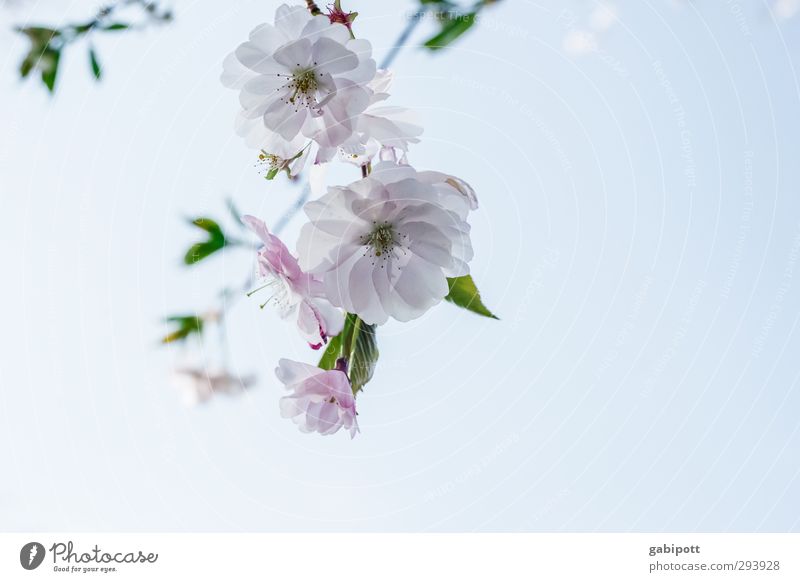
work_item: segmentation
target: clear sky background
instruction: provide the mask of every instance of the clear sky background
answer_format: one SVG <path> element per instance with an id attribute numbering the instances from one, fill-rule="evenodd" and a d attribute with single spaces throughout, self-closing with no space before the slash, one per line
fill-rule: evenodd
<path id="1" fill-rule="evenodd" d="M 68 50 L 55 99 L 15 74 L 26 44 L 8 30 L 13 22 L 58 23 L 93 13 L 95 3 L 40 0 L 0 11 L 0 198 L 2 205 L 0 260 L 0 528 L 7 530 L 122 530 L 507 531 L 560 530 L 783 531 L 800 529 L 800 333 L 800 148 L 800 93 L 796 74 L 800 19 L 779 20 L 761 0 L 715 2 L 617 1 L 616 19 L 604 20 L 594 1 L 505 1 L 488 11 L 478 27 L 454 47 L 435 56 L 409 46 L 397 60 L 393 103 L 417 108 L 425 124 L 424 140 L 410 152 L 414 166 L 457 174 L 475 186 L 482 206 L 473 216 L 474 276 L 499 323 L 442 304 L 412 324 L 388 324 L 379 331 L 381 358 L 376 375 L 359 400 L 359 437 L 303 435 L 277 412 L 282 390 L 272 373 L 279 357 L 315 361 L 291 326 L 244 299 L 229 313 L 227 356 L 211 341 L 204 350 L 159 348 L 164 314 L 207 308 L 223 280 L 236 285 L 252 266 L 248 252 L 233 251 L 186 270 L 180 257 L 196 235 L 182 219 L 204 213 L 226 219 L 224 197 L 233 196 L 241 210 L 273 222 L 298 192 L 281 181 L 265 182 L 253 168 L 254 156 L 231 130 L 237 97 L 218 83 L 222 59 L 260 22 L 272 19 L 276 1 L 176 2 L 177 22 L 165 28 L 96 39 L 106 78 L 93 84 L 83 46 Z M 224 361 L 235 374 L 258 374 L 259 384 L 246 394 L 187 409 L 168 377 L 176 364 Z M 358 35 L 372 40 L 376 57 L 384 55 L 414 4 L 354 1 Z M 284 234 L 291 248 L 303 219 L 297 216 Z M 428 21 L 412 39 L 416 46 L 434 27 Z M 336 180 L 356 179 L 354 169 L 336 171 Z"/>

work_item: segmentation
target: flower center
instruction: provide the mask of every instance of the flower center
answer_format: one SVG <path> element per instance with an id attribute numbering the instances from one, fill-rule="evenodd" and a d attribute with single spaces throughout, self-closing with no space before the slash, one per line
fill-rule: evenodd
<path id="1" fill-rule="evenodd" d="M 310 107 L 316 107 L 316 102 L 315 95 L 318 89 L 318 85 L 317 74 L 314 68 L 302 68 L 294 71 L 291 80 L 288 85 L 291 94 L 288 100 L 293 105 L 301 104 Z"/>
<path id="2" fill-rule="evenodd" d="M 270 292 L 269 296 L 266 301 L 259 306 L 262 310 L 267 304 L 272 304 L 278 311 L 280 316 L 284 317 L 288 315 L 292 310 L 296 301 L 290 288 L 286 280 L 279 276 L 273 274 L 269 274 L 264 277 L 264 284 L 248 293 L 247 297 L 266 289 Z"/>
<path id="3" fill-rule="evenodd" d="M 395 234 L 392 226 L 386 222 L 381 223 L 374 223 L 373 229 L 369 234 L 362 236 L 363 243 L 369 246 L 373 250 L 374 256 L 379 257 L 392 251 L 395 245 Z"/>
<path id="4" fill-rule="evenodd" d="M 405 255 L 407 250 L 403 244 L 408 242 L 406 235 L 395 230 L 394 226 L 386 221 L 380 223 L 373 220 L 373 228 L 369 233 L 365 234 L 360 237 L 361 242 L 366 248 L 364 252 L 364 256 L 371 256 L 374 260 L 371 265 L 376 265 L 376 262 L 381 262 L 380 267 L 384 268 L 388 260 L 394 256 L 394 252 L 398 247 L 400 252 Z M 400 266 L 395 263 L 389 263 L 390 268 Z"/>
<path id="5" fill-rule="evenodd" d="M 258 157 L 260 164 L 269 166 L 270 170 L 279 169 L 283 166 L 284 160 L 275 154 L 271 154 L 267 153 L 262 150 Z"/>

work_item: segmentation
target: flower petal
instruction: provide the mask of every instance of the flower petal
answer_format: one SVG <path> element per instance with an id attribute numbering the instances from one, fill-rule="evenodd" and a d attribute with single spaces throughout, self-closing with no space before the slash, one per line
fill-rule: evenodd
<path id="1" fill-rule="evenodd" d="M 286 44 L 274 52 L 273 58 L 278 63 L 282 65 L 287 69 L 292 71 L 297 67 L 305 67 L 309 66 L 311 58 L 311 42 L 307 39 L 300 39 Z"/>
<path id="2" fill-rule="evenodd" d="M 276 375 L 280 381 L 289 387 L 300 383 L 322 372 L 315 366 L 287 359 L 279 359 L 278 366 L 275 371 Z"/>
<path id="3" fill-rule="evenodd" d="M 356 68 L 359 64 L 359 59 L 354 53 L 346 48 L 341 44 L 329 38 L 321 38 L 312 46 L 312 60 L 318 69 L 329 74 L 333 74 L 342 73 Z"/>

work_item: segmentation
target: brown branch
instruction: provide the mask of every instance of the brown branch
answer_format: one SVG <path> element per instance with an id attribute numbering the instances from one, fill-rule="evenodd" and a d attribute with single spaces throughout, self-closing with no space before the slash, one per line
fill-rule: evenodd
<path id="1" fill-rule="evenodd" d="M 306 0 L 307 6 L 311 14 L 315 16 L 317 15 L 321 15 L 323 13 L 313 0 Z"/>

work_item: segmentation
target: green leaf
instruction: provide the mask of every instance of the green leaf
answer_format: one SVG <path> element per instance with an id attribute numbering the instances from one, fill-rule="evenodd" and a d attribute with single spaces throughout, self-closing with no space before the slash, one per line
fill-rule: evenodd
<path id="1" fill-rule="evenodd" d="M 89 47 L 89 56 L 91 69 L 95 79 L 100 80 L 102 77 L 102 69 L 97 57 L 94 47 Z"/>
<path id="2" fill-rule="evenodd" d="M 330 338 L 318 364 L 318 367 L 327 370 L 335 369 L 337 360 L 342 356 L 341 348 L 343 336 L 347 333 L 347 322 L 350 320 L 346 320 L 345 329 L 338 335 L 332 338 Z"/>
<path id="3" fill-rule="evenodd" d="M 80 35 L 85 34 L 92 30 L 96 25 L 96 21 L 93 21 L 77 25 L 73 25 L 73 30 L 76 35 Z"/>
<path id="4" fill-rule="evenodd" d="M 217 222 L 209 218 L 205 217 L 198 217 L 190 221 L 191 223 L 199 228 L 208 232 L 215 235 L 222 235 L 223 233 L 221 228 Z"/>
<path id="5" fill-rule="evenodd" d="M 113 23 L 103 27 L 103 30 L 110 31 L 119 31 L 126 30 L 130 28 L 130 24 L 120 23 Z"/>
<path id="6" fill-rule="evenodd" d="M 30 39 L 31 43 L 34 47 L 39 46 L 42 50 L 54 40 L 60 37 L 62 33 L 58 30 L 44 27 L 37 27 L 27 27 L 17 28 L 16 31 L 25 35 Z"/>
<path id="7" fill-rule="evenodd" d="M 208 218 L 202 217 L 189 221 L 195 226 L 207 232 L 209 236 L 206 241 L 199 242 L 191 246 L 184 256 L 184 263 L 187 265 L 192 265 L 204 259 L 223 248 L 228 244 L 228 242 L 222 230 L 216 222 Z"/>
<path id="8" fill-rule="evenodd" d="M 356 318 L 353 327 L 353 334 L 348 362 L 348 372 L 354 394 L 360 391 L 372 378 L 379 355 L 376 337 L 376 326 L 364 323 L 360 318 Z"/>
<path id="9" fill-rule="evenodd" d="M 54 86 L 58 63 L 58 59 L 61 42 L 61 33 L 57 30 L 41 27 L 16 28 L 16 31 L 27 36 L 31 44 L 31 48 L 21 63 L 19 69 L 21 78 L 26 78 L 34 69 L 38 68 L 42 74 L 45 85 L 51 84 Z"/>
<path id="10" fill-rule="evenodd" d="M 177 324 L 177 328 L 162 338 L 162 343 L 166 344 L 184 340 L 193 334 L 202 334 L 204 322 L 200 317 L 193 315 L 179 315 L 165 318 L 165 322 Z"/>
<path id="11" fill-rule="evenodd" d="M 457 39 L 472 27 L 475 22 L 476 14 L 475 12 L 465 14 L 461 15 L 449 16 L 442 21 L 442 27 L 439 33 L 434 36 L 424 43 L 425 47 L 431 50 L 438 50 L 447 46 Z"/>
<path id="12" fill-rule="evenodd" d="M 224 245 L 215 241 L 209 241 L 211 242 L 197 243 L 191 246 L 184 256 L 184 263 L 187 265 L 193 265 L 201 261 L 224 247 Z"/>
<path id="13" fill-rule="evenodd" d="M 39 60 L 39 66 L 41 69 L 41 79 L 51 94 L 54 93 L 60 59 L 60 50 L 46 49 L 42 54 Z"/>
<path id="14" fill-rule="evenodd" d="M 275 167 L 277 168 L 271 168 L 267 173 L 265 177 L 266 180 L 273 180 L 280 170 L 280 168 Z"/>
<path id="15" fill-rule="evenodd" d="M 33 69 L 40 55 L 40 51 L 32 49 L 24 59 L 20 65 L 19 71 L 20 73 L 20 77 L 24 79 L 28 76 Z"/>
<path id="16" fill-rule="evenodd" d="M 318 364 L 320 368 L 329 370 L 335 368 L 339 358 L 344 358 L 347 362 L 347 369 L 354 395 L 360 391 L 372 378 L 379 355 L 376 337 L 376 326 L 364 323 L 356 314 L 347 314 L 343 330 L 340 334 L 329 340 L 328 345 Z"/>
<path id="17" fill-rule="evenodd" d="M 495 319 L 499 319 L 484 305 L 481 299 L 480 294 L 471 276 L 467 275 L 462 277 L 448 278 L 449 292 L 445 298 L 446 300 L 466 309 L 483 316 Z"/>

